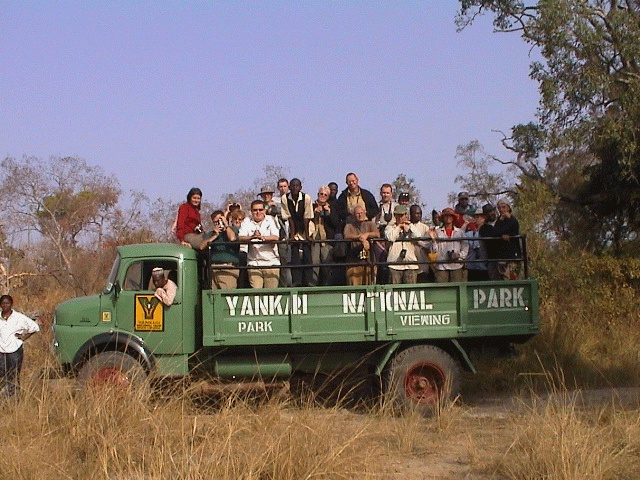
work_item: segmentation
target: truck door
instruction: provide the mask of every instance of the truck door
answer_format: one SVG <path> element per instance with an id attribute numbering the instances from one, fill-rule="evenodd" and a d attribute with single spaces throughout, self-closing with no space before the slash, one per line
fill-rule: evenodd
<path id="1" fill-rule="evenodd" d="M 183 283 L 177 261 L 164 259 L 160 260 L 146 259 L 144 260 L 132 260 L 121 269 L 125 273 L 121 281 L 122 289 L 116 301 L 115 313 L 116 311 L 115 325 L 119 329 L 134 333 L 143 339 L 149 348 L 156 354 L 178 354 L 183 353 L 183 308 L 182 304 L 183 294 Z M 158 267 L 162 268 L 167 279 L 174 282 L 177 286 L 177 291 L 172 306 L 166 306 L 153 296 L 155 290 L 151 277 L 152 270 Z"/>

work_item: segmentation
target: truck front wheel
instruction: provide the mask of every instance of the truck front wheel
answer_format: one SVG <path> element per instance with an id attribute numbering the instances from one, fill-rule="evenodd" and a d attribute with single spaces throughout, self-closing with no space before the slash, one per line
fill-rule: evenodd
<path id="1" fill-rule="evenodd" d="M 436 408 L 444 401 L 452 401 L 459 395 L 461 376 L 458 364 L 450 355 L 440 348 L 429 345 L 417 345 L 406 349 L 398 353 L 391 361 L 387 369 L 385 377 L 385 393 L 394 406 L 403 411 L 418 411 L 424 415 L 433 414 Z"/>
<path id="2" fill-rule="evenodd" d="M 146 372 L 140 363 L 133 357 L 125 353 L 117 351 L 110 351 L 97 354 L 88 360 L 83 366 L 79 372 L 78 377 L 78 381 L 80 389 L 108 387 L 115 388 L 121 390 L 140 390 L 146 382 Z"/>

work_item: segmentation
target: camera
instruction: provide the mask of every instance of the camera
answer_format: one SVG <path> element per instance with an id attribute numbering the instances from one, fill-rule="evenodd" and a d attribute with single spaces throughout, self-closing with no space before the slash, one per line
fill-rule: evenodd
<path id="1" fill-rule="evenodd" d="M 203 231 L 202 226 L 203 225 L 199 224 L 198 225 L 194 227 L 194 232 L 197 233 L 202 233 Z"/>
<path id="2" fill-rule="evenodd" d="M 386 212 L 383 216 L 384 221 L 387 223 L 389 223 L 391 221 L 392 217 L 393 216 L 391 212 L 387 213 Z"/>
<path id="3" fill-rule="evenodd" d="M 454 261 L 456 260 L 455 255 L 455 251 L 453 250 L 449 250 L 451 251 L 447 251 L 447 259 L 450 261 Z"/>
<path id="4" fill-rule="evenodd" d="M 218 230 L 222 231 L 225 227 L 223 220 L 220 219 L 216 221 L 216 226 L 218 229 Z"/>
<path id="5" fill-rule="evenodd" d="M 405 260 L 407 252 L 407 250 L 406 249 L 402 249 L 399 255 L 399 261 L 401 261 Z"/>

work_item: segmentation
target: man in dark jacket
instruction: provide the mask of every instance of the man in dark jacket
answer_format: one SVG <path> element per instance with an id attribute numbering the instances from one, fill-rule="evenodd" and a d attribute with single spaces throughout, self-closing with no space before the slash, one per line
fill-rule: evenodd
<path id="1" fill-rule="evenodd" d="M 349 173 L 346 177 L 347 188 L 341 193 L 337 200 L 338 214 L 340 221 L 344 225 L 354 219 L 353 212 L 356 206 L 362 206 L 366 211 L 367 220 L 371 220 L 375 218 L 379 211 L 379 206 L 373 194 L 369 191 L 359 187 L 359 179 L 355 173 Z"/>

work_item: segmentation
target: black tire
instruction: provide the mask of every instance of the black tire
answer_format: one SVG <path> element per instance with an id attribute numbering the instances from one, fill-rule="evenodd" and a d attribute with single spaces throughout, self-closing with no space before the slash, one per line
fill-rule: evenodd
<path id="1" fill-rule="evenodd" d="M 113 388 L 124 391 L 143 391 L 147 386 L 147 375 L 145 370 L 141 364 L 133 357 L 125 353 L 117 351 L 111 351 L 98 354 L 88 360 L 83 366 L 79 372 L 78 377 L 78 386 L 82 390 L 101 388 Z"/>
<path id="2" fill-rule="evenodd" d="M 385 373 L 385 394 L 393 406 L 400 411 L 416 411 L 427 416 L 432 415 L 444 402 L 453 401 L 460 394 L 461 374 L 458 363 L 446 352 L 440 348 L 430 345 L 417 345 L 406 349 L 398 353 L 390 362 Z"/>

